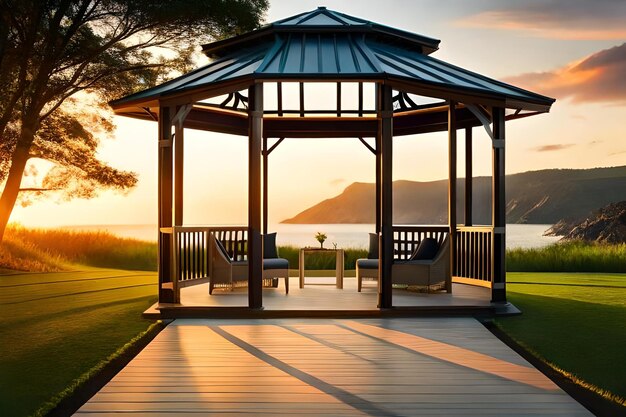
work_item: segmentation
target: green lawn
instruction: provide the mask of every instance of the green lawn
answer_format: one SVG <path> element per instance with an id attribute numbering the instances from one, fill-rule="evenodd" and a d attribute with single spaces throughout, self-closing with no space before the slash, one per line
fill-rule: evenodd
<path id="1" fill-rule="evenodd" d="M 524 312 L 521 316 L 496 319 L 496 324 L 516 341 L 549 363 L 579 379 L 581 383 L 595 385 L 597 391 L 607 390 L 606 396 L 616 395 L 626 399 L 626 330 L 626 274 L 588 273 L 507 273 L 507 292 L 509 300 Z"/>
<path id="2" fill-rule="evenodd" d="M 76 379 L 120 348 L 141 332 L 146 330 L 151 322 L 142 318 L 140 314 L 157 299 L 156 273 L 107 269 L 81 268 L 81 271 L 50 273 L 27 273 L 0 276 L 0 343 L 2 347 L 0 358 L 0 408 L 2 415 L 16 417 L 30 415 L 52 397 L 65 389 Z"/>

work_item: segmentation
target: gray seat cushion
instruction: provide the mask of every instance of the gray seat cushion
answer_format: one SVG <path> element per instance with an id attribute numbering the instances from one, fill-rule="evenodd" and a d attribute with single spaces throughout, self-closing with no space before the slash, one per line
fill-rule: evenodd
<path id="1" fill-rule="evenodd" d="M 289 263 L 286 259 L 282 258 L 272 258 L 270 259 L 264 259 L 263 262 L 263 270 L 280 269 L 289 269 Z"/>
<path id="2" fill-rule="evenodd" d="M 394 260 L 393 264 L 396 265 L 429 265 L 433 264 L 433 260 Z"/>
<path id="3" fill-rule="evenodd" d="M 359 269 L 378 269 L 378 263 L 379 263 L 378 259 L 358 259 L 357 261 L 357 265 Z"/>

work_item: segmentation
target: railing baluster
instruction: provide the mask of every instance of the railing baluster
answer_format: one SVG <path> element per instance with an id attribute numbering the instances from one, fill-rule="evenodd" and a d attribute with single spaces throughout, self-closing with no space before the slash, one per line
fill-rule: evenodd
<path id="1" fill-rule="evenodd" d="M 456 258 L 453 263 L 453 276 L 464 279 L 474 279 L 479 281 L 488 282 L 492 282 L 492 270 L 491 259 L 493 251 L 492 245 L 493 235 L 493 229 L 489 226 L 461 226 L 457 228 L 457 240 L 455 244 L 457 252 Z"/>

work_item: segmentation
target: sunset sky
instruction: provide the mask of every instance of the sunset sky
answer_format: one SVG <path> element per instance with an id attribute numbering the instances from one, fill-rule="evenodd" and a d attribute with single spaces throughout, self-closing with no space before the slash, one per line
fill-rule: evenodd
<path id="1" fill-rule="evenodd" d="M 585 168 L 626 165 L 626 2 L 615 0 L 568 0 L 536 1 L 456 0 L 314 1 L 273 0 L 265 21 L 270 22 L 313 9 L 322 4 L 333 10 L 442 40 L 440 48 L 433 56 L 468 69 L 558 99 L 550 113 L 507 123 L 507 174 L 547 168 Z M 30 226 L 98 224 L 156 224 L 157 172 L 157 124 L 116 117 L 117 130 L 115 139 L 102 141 L 100 156 L 114 167 L 138 172 L 139 186 L 125 195 L 104 193 L 97 199 L 66 202 L 53 199 L 14 209 L 12 220 Z M 374 157 L 355 139 L 323 140 L 291 140 L 284 141 L 270 157 L 270 222 L 279 222 L 322 200 L 336 195 L 354 181 L 374 182 Z M 192 131 L 186 134 L 185 176 L 185 224 L 245 224 L 247 217 L 247 138 Z M 447 178 L 447 135 L 443 133 L 403 137 L 394 140 L 394 179 L 425 181 Z M 480 129 L 475 129 L 475 175 L 490 175 L 490 144 Z M 324 96 L 319 94 L 314 99 L 323 101 Z"/>

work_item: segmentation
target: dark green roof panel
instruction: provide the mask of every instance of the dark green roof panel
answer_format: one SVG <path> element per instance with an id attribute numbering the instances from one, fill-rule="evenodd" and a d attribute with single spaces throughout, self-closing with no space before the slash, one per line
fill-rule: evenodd
<path id="1" fill-rule="evenodd" d="M 398 78 L 414 83 L 439 86 L 466 92 L 484 94 L 501 98 L 550 106 L 554 100 L 492 79 L 436 59 L 421 50 L 406 43 L 404 37 L 402 42 L 393 42 L 393 38 L 366 31 L 315 31 L 310 28 L 320 28 L 331 23 L 337 27 L 368 28 L 373 23 L 324 9 L 313 11 L 276 22 L 270 27 L 292 27 L 292 30 L 274 32 L 270 37 L 262 37 L 245 47 L 239 47 L 227 55 L 214 60 L 209 64 L 169 82 L 112 102 L 113 107 L 120 107 L 127 103 L 154 99 L 200 87 L 245 77 L 273 80 L 298 79 L 375 79 Z M 304 31 L 297 29 L 305 25 L 309 28 Z"/>

